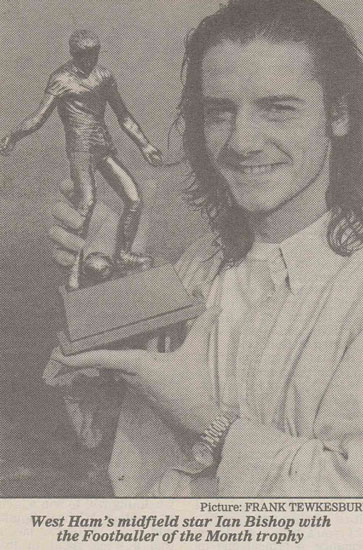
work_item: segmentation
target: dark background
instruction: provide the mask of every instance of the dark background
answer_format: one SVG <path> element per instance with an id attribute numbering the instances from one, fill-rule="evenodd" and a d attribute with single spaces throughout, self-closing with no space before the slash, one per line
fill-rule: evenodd
<path id="1" fill-rule="evenodd" d="M 111 494 L 106 472 L 111 440 L 98 451 L 86 451 L 78 445 L 70 428 L 57 391 L 44 387 L 41 376 L 51 350 L 56 343 L 55 335 L 62 323 L 58 286 L 64 282 L 64 275 L 51 259 L 51 246 L 46 234 L 51 224 L 51 208 L 58 196 L 57 189 L 61 180 L 68 176 L 68 165 L 65 157 L 63 129 L 55 112 L 46 125 L 37 133 L 21 142 L 9 158 L 0 157 L 0 226 L 1 244 L 0 267 L 0 392 L 1 414 L 0 471 L 1 491 L 4 496 L 107 496 Z M 1 0 L 0 6 L 1 51 L 0 56 L 0 137 L 37 106 L 50 73 L 68 59 L 67 37 L 77 28 L 91 28 L 100 36 L 102 47 L 100 63 L 111 69 L 117 78 L 123 98 L 151 141 L 163 150 L 165 159 L 173 161 L 180 156 L 180 139 L 174 134 L 171 150 L 167 152 L 167 134 L 175 115 L 181 89 L 180 74 L 184 37 L 201 19 L 219 6 L 219 0 L 25 0 Z M 155 201 L 152 208 L 148 247 L 152 253 L 174 262 L 187 245 L 206 230 L 206 223 L 184 205 L 181 195 L 187 167 L 153 169 L 146 165 L 137 149 L 120 130 L 112 114 L 108 113 L 107 120 L 121 158 L 144 188 L 149 177 L 157 182 Z M 324 0 L 323 4 L 342 17 L 363 37 L 363 3 L 359 0 Z M 99 198 L 121 209 L 113 194 L 99 177 Z"/>

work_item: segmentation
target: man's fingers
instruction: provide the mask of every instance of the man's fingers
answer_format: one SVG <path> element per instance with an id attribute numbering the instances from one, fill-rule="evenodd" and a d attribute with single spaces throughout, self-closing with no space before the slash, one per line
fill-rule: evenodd
<path id="1" fill-rule="evenodd" d="M 60 187 L 59 188 L 62 195 L 68 200 L 72 202 L 73 197 L 74 193 L 74 185 L 71 179 L 65 179 L 60 183 Z"/>
<path id="2" fill-rule="evenodd" d="M 67 203 L 60 201 L 55 204 L 52 214 L 55 218 L 60 222 L 70 229 L 76 230 L 80 230 L 84 222 L 84 218 L 72 207 Z"/>
<path id="3" fill-rule="evenodd" d="M 87 237 L 87 243 L 80 237 L 73 233 L 79 230 L 84 222 L 84 218 L 68 203 L 60 201 L 54 206 L 53 214 L 56 219 L 62 225 L 54 225 L 49 231 L 49 236 L 55 243 L 59 247 L 64 250 L 78 252 L 81 248 L 85 249 L 86 254 L 99 253 L 108 256 L 112 258 L 115 251 L 118 223 L 119 219 L 118 215 L 101 202 L 97 203 L 91 219 Z M 56 250 L 53 257 L 59 265 L 74 265 L 74 259 L 69 257 L 65 258 Z"/>
<path id="4" fill-rule="evenodd" d="M 135 375 L 144 368 L 148 354 L 143 350 L 97 350 L 68 356 L 64 356 L 58 347 L 53 352 L 51 358 L 56 361 L 69 368 L 81 369 L 86 368 L 100 368 L 115 369 L 122 375 L 123 372 L 128 375 Z"/>
<path id="5" fill-rule="evenodd" d="M 76 254 L 62 248 L 58 247 L 54 247 L 52 254 L 52 257 L 57 264 L 63 267 L 69 267 L 73 266 L 74 263 L 76 258 Z"/>
<path id="6" fill-rule="evenodd" d="M 84 219 L 73 205 L 63 201 L 58 201 L 55 205 L 52 212 L 53 216 L 64 226 L 72 230 L 77 230 L 81 229 Z M 97 201 L 93 212 L 89 231 L 91 235 L 98 231 L 101 226 L 105 223 L 109 223 L 117 226 L 119 216 L 101 201 Z"/>
<path id="7" fill-rule="evenodd" d="M 78 252 L 84 247 L 85 241 L 80 237 L 74 234 L 70 233 L 60 226 L 55 225 L 50 228 L 49 232 L 49 236 L 52 241 L 57 245 L 63 248 L 71 251 Z"/>

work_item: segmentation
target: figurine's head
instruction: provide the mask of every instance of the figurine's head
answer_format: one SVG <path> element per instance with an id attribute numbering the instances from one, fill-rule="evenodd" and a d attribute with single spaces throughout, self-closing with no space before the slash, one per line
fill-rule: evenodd
<path id="1" fill-rule="evenodd" d="M 100 48 L 100 41 L 98 37 L 94 32 L 87 30 L 77 30 L 70 36 L 69 43 L 70 53 L 76 66 L 86 74 L 89 74 L 97 64 Z"/>

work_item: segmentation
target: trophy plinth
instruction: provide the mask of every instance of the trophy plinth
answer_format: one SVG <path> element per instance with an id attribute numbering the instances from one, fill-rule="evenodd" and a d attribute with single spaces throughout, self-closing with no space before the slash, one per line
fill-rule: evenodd
<path id="1" fill-rule="evenodd" d="M 60 290 L 63 300 L 67 325 L 67 329 L 57 335 L 63 354 L 69 355 L 93 349 L 112 346 L 136 336 L 142 335 L 197 317 L 206 309 L 204 303 L 188 295 L 172 265 L 166 265 L 82 289 L 69 292 L 62 286 Z"/>

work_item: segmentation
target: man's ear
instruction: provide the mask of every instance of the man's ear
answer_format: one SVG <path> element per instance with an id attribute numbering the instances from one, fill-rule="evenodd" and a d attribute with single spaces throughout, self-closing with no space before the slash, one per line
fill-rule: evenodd
<path id="1" fill-rule="evenodd" d="M 342 137 L 348 134 L 350 125 L 348 105 L 345 97 L 343 97 L 332 107 L 331 112 L 331 127 L 333 136 L 338 137 Z"/>

